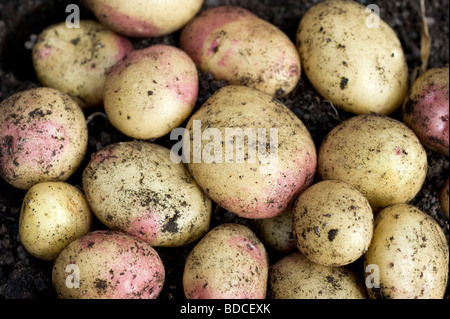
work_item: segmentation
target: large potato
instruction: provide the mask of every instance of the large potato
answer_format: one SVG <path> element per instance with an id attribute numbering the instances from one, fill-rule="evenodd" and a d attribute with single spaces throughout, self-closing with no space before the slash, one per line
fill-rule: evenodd
<path id="1" fill-rule="evenodd" d="M 40 87 L 16 93 L 0 103 L 0 176 L 11 185 L 17 188 L 26 190 L 36 183 L 46 181 L 65 181 L 74 173 L 81 163 L 86 152 L 88 140 L 88 133 L 85 116 L 77 103 L 68 95 L 56 89 Z"/>
<path id="2" fill-rule="evenodd" d="M 124 231 L 141 239 L 154 246 L 172 247 L 185 245 L 198 239 L 208 231 L 212 205 L 211 200 L 207 198 L 182 163 L 176 164 L 171 159 L 170 150 L 158 145 L 140 141 L 111 144 L 94 154 L 83 172 L 82 182 L 86 197 L 95 215 L 110 229 Z"/>
<path id="3" fill-rule="evenodd" d="M 165 271 L 164 266 L 156 250 L 148 244 L 137 238 L 121 232 L 97 230 L 86 234 L 70 243 L 60 254 L 55 261 L 52 270 L 52 282 L 56 292 L 56 296 L 61 299 L 156 299 L 162 289 L 165 279 Z"/>
<path id="4" fill-rule="evenodd" d="M 96 21 L 80 20 L 80 28 L 68 28 L 64 22 L 53 25 L 45 29 L 39 36 L 32 52 L 33 63 L 39 82 L 44 86 L 55 88 L 69 94 L 83 108 L 100 105 L 103 98 L 103 94 L 106 72 L 126 55 L 134 49 L 131 42 L 126 38 L 115 33 Z"/>
<path id="5" fill-rule="evenodd" d="M 379 212 L 375 219 L 375 226 L 373 240 L 365 256 L 365 267 L 375 264 L 377 270 L 374 275 L 379 283 L 379 287 L 368 288 L 369 297 L 374 298 L 413 299 L 430 299 L 443 298 L 446 289 L 448 277 L 449 249 L 444 233 L 437 222 L 416 207 L 406 204 L 397 204 L 388 207 Z"/>
<path id="6" fill-rule="evenodd" d="M 340 267 L 324 266 L 313 262 L 297 251 L 277 261 L 269 270 L 268 289 L 268 294 L 271 299 L 366 299 L 365 289 L 355 274 L 345 267 Z"/>
<path id="7" fill-rule="evenodd" d="M 430 69 L 416 79 L 411 88 L 407 97 L 404 102 L 402 110 L 403 121 L 414 131 L 424 145 L 430 149 L 447 156 L 449 155 L 449 65 L 442 67 L 438 67 Z"/>
<path id="8" fill-rule="evenodd" d="M 172 33 L 182 28 L 200 9 L 204 0 L 145 0 L 147 1 L 133 0 L 124 1 L 122 0 L 80 0 L 84 5 L 92 11 L 100 22 L 117 32 L 132 37 L 156 37 Z"/>
<path id="9" fill-rule="evenodd" d="M 107 115 L 112 125 L 127 136 L 138 139 L 148 139 L 161 137 L 167 134 L 184 122 L 191 113 L 196 103 L 198 92 L 198 76 L 195 64 L 186 53 L 176 47 L 165 45 L 154 45 L 145 49 L 136 50 L 131 53 L 123 60 L 116 64 L 106 77 L 104 96 L 104 107 Z"/>
<path id="10" fill-rule="evenodd" d="M 391 204 L 405 203 L 413 199 L 420 190 L 425 180 L 428 165 L 426 152 L 417 137 L 405 124 L 390 117 L 372 114 L 355 116 L 341 123 L 327 134 L 320 147 L 318 158 L 318 175 L 324 180 L 332 179 L 344 181 L 361 191 L 369 201 L 372 207 L 376 211 Z"/>
<path id="11" fill-rule="evenodd" d="M 267 218 L 276 216 L 284 212 L 295 196 L 311 184 L 315 175 L 316 165 L 316 149 L 308 131 L 299 118 L 285 106 L 271 96 L 258 90 L 242 86 L 227 86 L 215 92 L 189 120 L 183 140 L 184 157 L 194 178 L 212 200 L 224 208 L 242 217 L 249 218 Z"/>
<path id="12" fill-rule="evenodd" d="M 299 55 L 294 44 L 280 29 L 250 12 L 240 7 L 220 6 L 203 12 L 189 23 L 183 30 L 180 37 L 180 47 L 188 53 L 201 70 L 211 73 L 216 79 L 225 80 L 234 85 L 244 85 L 261 90 L 269 94 L 280 97 L 289 94 L 296 86 L 301 76 L 301 68 Z"/>
<path id="13" fill-rule="evenodd" d="M 92 221 L 91 209 L 82 192 L 75 187 L 65 182 L 44 182 L 33 185 L 28 191 L 24 197 L 19 219 L 19 232 L 20 240 L 25 249 L 34 256 L 47 261 L 56 259 L 61 250 L 65 248 L 69 243 L 80 236 L 85 234 L 91 229 Z"/>
<path id="14" fill-rule="evenodd" d="M 268 257 L 264 246 L 250 229 L 243 225 L 227 223 L 215 227 L 202 238 L 192 250 L 187 258 L 183 275 L 183 286 L 186 298 L 191 299 L 264 299 L 266 295 L 268 268 Z"/>
<path id="15" fill-rule="evenodd" d="M 393 113 L 402 103 L 407 93 L 408 87 L 408 69 L 401 44 L 393 29 L 374 13 L 369 17 L 365 7 L 354 1 L 323 1 L 311 7 L 302 18 L 298 28 L 297 37 L 297 44 L 305 74 L 314 87 L 325 99 L 329 100 L 336 106 L 346 111 L 358 114 L 367 114 L 371 113 L 384 114 Z"/>
<path id="16" fill-rule="evenodd" d="M 327 266 L 343 266 L 354 262 L 364 254 L 371 243 L 373 231 L 373 214 L 372 209 L 368 201 L 360 191 L 345 182 L 334 180 L 326 180 L 313 185 L 304 191 L 298 198 L 293 209 L 293 229 L 296 235 L 298 249 L 311 261 Z"/>

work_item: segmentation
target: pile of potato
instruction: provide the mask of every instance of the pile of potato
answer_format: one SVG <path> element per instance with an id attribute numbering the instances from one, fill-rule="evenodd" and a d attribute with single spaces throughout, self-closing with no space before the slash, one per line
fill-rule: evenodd
<path id="1" fill-rule="evenodd" d="M 100 21 L 81 20 L 80 28 L 67 28 L 64 23 L 50 26 L 41 33 L 33 49 L 33 62 L 41 87 L 19 92 L 0 103 L 0 175 L 8 184 L 26 191 L 19 220 L 19 237 L 26 250 L 37 258 L 54 262 L 52 280 L 58 298 L 157 298 L 165 282 L 166 273 L 157 247 L 177 247 L 195 243 L 185 263 L 183 286 L 186 298 L 278 298 L 285 299 L 344 298 L 444 298 L 448 280 L 449 247 L 442 229 L 430 216 L 409 204 L 422 188 L 428 168 L 426 148 L 448 156 L 449 138 L 449 94 L 448 65 L 428 70 L 408 87 L 408 70 L 399 38 L 382 19 L 377 27 L 368 25 L 366 8 L 352 1 L 323 1 L 310 8 L 300 20 L 296 43 L 275 26 L 240 7 L 222 6 L 199 12 L 203 1 L 146 1 L 146 7 L 137 6 L 138 1 L 85 0 L 85 4 Z M 339 108 L 355 115 L 333 128 L 317 148 L 304 122 L 276 98 L 285 97 L 295 89 L 303 72 L 319 94 Z M 102 106 L 111 124 L 133 141 L 110 144 L 94 154 L 87 154 L 87 126 L 84 110 Z M 198 69 L 230 84 L 218 90 L 195 111 L 199 91 Z M 180 31 L 179 47 L 159 44 L 135 51 L 129 37 L 152 37 Z M 248 221 L 242 224 L 228 222 L 210 229 L 213 203 Z M 91 156 L 83 170 L 81 191 L 66 182 L 87 155 Z M 158 138 L 179 132 L 183 138 L 176 151 L 157 144 Z M 448 182 L 441 192 L 442 210 L 448 219 Z M 365 282 L 349 266 L 363 259 Z M 270 250 L 284 255 L 272 265 L 269 261 Z M 93 229 L 94 216 L 110 230 Z M 401 108 L 404 122 L 388 116 Z"/>

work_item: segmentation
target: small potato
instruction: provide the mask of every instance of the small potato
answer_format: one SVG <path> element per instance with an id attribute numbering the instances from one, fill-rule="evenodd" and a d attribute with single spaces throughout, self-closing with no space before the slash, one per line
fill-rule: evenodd
<path id="1" fill-rule="evenodd" d="M 322 142 L 319 150 L 318 163 L 318 176 L 324 180 L 340 180 L 348 183 L 363 193 L 375 211 L 392 204 L 408 202 L 414 198 L 420 190 L 425 180 L 428 165 L 426 152 L 415 134 L 405 125 L 401 122 L 386 116 L 372 114 L 355 116 L 341 123 L 330 132 Z"/>
<path id="2" fill-rule="evenodd" d="M 297 247 L 307 258 L 316 263 L 327 266 L 343 266 L 354 262 L 364 254 L 371 243 L 373 232 L 373 212 L 368 200 L 355 188 L 344 182 L 335 180 L 326 180 L 313 185 L 307 189 L 298 197 L 293 210 L 293 227 L 297 240 Z"/>
<path id="3" fill-rule="evenodd" d="M 330 101 L 337 107 L 356 114 L 391 114 L 401 105 L 407 93 L 408 87 L 408 69 L 401 43 L 394 30 L 374 13 L 355 1 L 322 1 L 310 8 L 301 19 L 297 33 L 297 46 L 300 54 L 302 66 L 307 77 L 316 90 L 326 99 Z"/>
<path id="4" fill-rule="evenodd" d="M 416 79 L 412 86 L 408 95 L 403 105 L 402 112 L 403 120 L 416 134 L 424 145 L 428 148 L 449 157 L 449 65 L 442 67 L 438 67 L 430 69 Z"/>
<path id="5" fill-rule="evenodd" d="M 26 190 L 36 183 L 46 181 L 65 181 L 74 173 L 81 163 L 86 152 L 88 140 L 88 133 L 85 116 L 82 110 L 70 96 L 56 89 L 40 87 L 19 92 L 2 101 L 0 105 L 0 176 L 7 182 L 17 188 Z"/>
<path id="6" fill-rule="evenodd" d="M 379 280 L 379 287 L 368 288 L 369 297 L 374 298 L 407 299 L 443 299 L 448 279 L 449 248 L 443 231 L 435 220 L 417 208 L 407 204 L 398 204 L 389 206 L 378 213 L 375 219 L 375 226 L 373 239 L 364 259 L 365 269 L 369 265 L 375 265 L 377 270 L 376 274 Z"/>
<path id="7" fill-rule="evenodd" d="M 186 126 L 186 130 L 183 139 L 183 153 L 189 169 L 194 178 L 211 199 L 224 208 L 244 218 L 268 218 L 277 216 L 284 212 L 296 195 L 310 185 L 314 179 L 316 168 L 316 150 L 315 145 L 307 129 L 299 118 L 289 109 L 270 95 L 257 90 L 243 86 L 227 86 L 216 91 L 190 119 Z"/>
<path id="8" fill-rule="evenodd" d="M 136 0 L 129 0 L 125 1 L 119 0 L 80 0 L 86 7 L 91 10 L 100 22 L 119 33 L 133 37 L 156 37 L 172 33 L 182 28 L 189 20 L 195 16 L 203 4 L 203 0 L 163 0 L 148 0 L 144 1 Z"/>
<path id="9" fill-rule="evenodd" d="M 268 257 L 264 246 L 250 229 L 245 226 L 238 224 L 225 223 L 214 228 L 200 240 L 190 253 L 187 258 L 183 275 L 183 282 L 184 292 L 187 299 L 264 299 L 266 295 L 268 268 Z"/>
<path id="10" fill-rule="evenodd" d="M 269 298 L 274 299 L 366 299 L 366 295 L 365 290 L 355 274 L 345 267 L 331 267 L 320 265 L 311 261 L 299 252 L 294 252 L 276 262 L 269 270 L 268 289 Z"/>
<path id="11" fill-rule="evenodd" d="M 171 160 L 171 150 L 158 145 L 141 141 L 111 144 L 94 154 L 83 172 L 82 182 L 86 197 L 94 213 L 103 224 L 114 230 L 120 230 L 135 236 L 154 246 L 176 247 L 188 244 L 200 238 L 209 230 L 212 202 L 205 195 L 182 163 L 177 164 Z"/>
<path id="12" fill-rule="evenodd" d="M 25 249 L 35 257 L 48 261 L 56 259 L 61 250 L 65 248 L 68 244 L 80 236 L 85 234 L 91 229 L 92 221 L 92 216 L 90 208 L 82 192 L 75 187 L 64 182 L 45 182 L 36 184 L 29 189 L 24 198 L 19 219 L 19 232 L 20 240 Z"/>
<path id="13" fill-rule="evenodd" d="M 55 261 L 52 271 L 52 282 L 58 298 L 63 299 L 156 299 L 162 289 L 165 279 L 165 271 L 164 266 L 156 250 L 148 244 L 137 238 L 121 232 L 98 230 L 87 234 L 71 242 L 60 254 Z"/>
<path id="14" fill-rule="evenodd" d="M 202 71 L 211 73 L 216 79 L 225 80 L 234 85 L 243 85 L 258 89 L 266 93 L 279 97 L 287 95 L 296 87 L 301 75 L 301 67 L 299 55 L 293 42 L 278 28 L 267 21 L 263 20 L 244 8 L 228 6 L 220 6 L 205 11 L 191 21 L 183 30 L 180 36 L 180 47 L 189 54 Z"/>
<path id="15" fill-rule="evenodd" d="M 439 201 L 440 199 L 440 205 L 443 212 L 447 219 L 449 219 L 449 178 L 447 178 L 447 180 L 440 192 Z"/>
<path id="16" fill-rule="evenodd" d="M 33 63 L 38 80 L 43 86 L 52 87 L 68 94 L 77 101 L 80 106 L 84 108 L 100 105 L 102 100 L 106 73 L 112 66 L 134 49 L 131 43 L 127 38 L 116 34 L 96 21 L 80 20 L 80 28 L 68 28 L 65 22 L 49 26 L 39 36 L 32 52 Z"/>
<path id="17" fill-rule="evenodd" d="M 191 113 L 195 105 L 198 94 L 198 76 L 196 66 L 187 54 L 178 48 L 166 45 L 155 45 L 145 49 L 133 51 L 107 74 L 104 95 L 104 105 L 106 113 L 112 125 L 124 134 L 135 139 L 148 139 L 161 137 L 169 133 L 185 121 Z"/>

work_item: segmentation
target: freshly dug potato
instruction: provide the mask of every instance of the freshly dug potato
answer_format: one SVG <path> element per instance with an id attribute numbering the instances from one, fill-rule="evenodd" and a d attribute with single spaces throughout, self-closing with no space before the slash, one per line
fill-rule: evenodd
<path id="1" fill-rule="evenodd" d="M 268 289 L 268 294 L 271 299 L 366 299 L 366 293 L 364 288 L 361 283 L 353 272 L 343 266 L 339 267 L 325 266 L 313 262 L 297 251 L 277 261 L 269 270 Z"/>
<path id="2" fill-rule="evenodd" d="M 438 67 L 430 69 L 416 79 L 412 86 L 408 95 L 403 105 L 402 112 L 403 120 L 416 134 L 424 145 L 428 148 L 444 155 L 449 156 L 449 66 L 447 65 L 442 67 Z"/>
<path id="3" fill-rule="evenodd" d="M 449 248 L 444 233 L 437 222 L 429 216 L 415 207 L 407 204 L 397 204 L 388 207 L 379 212 L 375 219 L 375 226 L 373 239 L 364 259 L 365 268 L 369 265 L 377 265 L 379 272 L 379 287 L 367 288 L 370 298 L 415 299 L 439 299 L 444 297 L 448 279 Z"/>
<path id="4" fill-rule="evenodd" d="M 178 48 L 166 45 L 154 45 L 145 49 L 135 50 L 113 68 L 106 77 L 104 96 L 104 105 L 106 113 L 112 125 L 124 134 L 136 139 L 148 139 L 161 137 L 167 134 L 184 122 L 192 112 L 198 96 L 198 76 L 196 66 L 187 54 Z"/>
<path id="5" fill-rule="evenodd" d="M 447 180 L 440 192 L 439 201 L 440 199 L 440 204 L 441 208 L 448 220 L 449 218 L 449 178 L 447 178 Z"/>
<path id="6" fill-rule="evenodd" d="M 106 73 L 112 66 L 133 50 L 133 46 L 128 39 L 113 32 L 98 22 L 89 20 L 80 20 L 80 28 L 67 28 L 65 22 L 49 26 L 39 36 L 32 52 L 33 65 L 39 82 L 44 86 L 55 88 L 67 93 L 76 100 L 79 105 L 84 108 L 100 105 L 102 100 Z"/>
<path id="7" fill-rule="evenodd" d="M 320 147 L 318 158 L 318 176 L 325 181 L 331 179 L 344 181 L 353 186 L 363 193 L 375 211 L 392 204 L 405 203 L 413 199 L 420 190 L 425 180 L 428 165 L 426 152 L 415 134 L 403 123 L 387 116 L 371 114 L 372 115 L 357 115 L 341 123 L 327 134 Z"/>
<path id="8" fill-rule="evenodd" d="M 118 33 L 133 37 L 156 37 L 172 33 L 182 28 L 189 20 L 195 16 L 203 4 L 203 0 L 172 0 L 168 1 L 154 0 L 145 0 L 147 1 L 133 0 L 124 1 L 120 0 L 80 0 L 86 7 L 91 10 L 100 22 Z"/>
<path id="9" fill-rule="evenodd" d="M 293 209 L 293 229 L 296 235 L 298 249 L 309 259 L 316 263 L 327 266 L 343 266 L 354 262 L 366 252 L 371 242 L 373 233 L 373 214 L 372 209 L 368 201 L 360 191 L 345 182 L 334 180 L 326 180 L 313 185 L 304 191 L 298 198 Z"/>
<path id="10" fill-rule="evenodd" d="M 264 299 L 266 295 L 268 268 L 268 257 L 264 246 L 250 229 L 245 226 L 238 224 L 225 223 L 215 227 L 202 238 L 192 250 L 187 258 L 183 275 L 183 286 L 186 299 Z"/>
<path id="11" fill-rule="evenodd" d="M 393 29 L 377 16 L 374 20 L 366 11 L 365 7 L 354 1 L 323 1 L 311 7 L 302 18 L 299 25 L 297 35 L 297 45 L 305 74 L 316 90 L 326 99 L 330 101 L 337 107 L 356 114 L 367 114 L 371 113 L 384 114 L 393 113 L 402 103 L 407 93 L 408 87 L 408 69 L 401 43 Z"/>
<path id="12" fill-rule="evenodd" d="M 170 150 L 158 145 L 141 141 L 134 141 L 111 144 L 94 154 L 83 172 L 82 183 L 87 199 L 94 213 L 100 221 L 112 230 L 120 230 L 135 236 L 154 246 L 175 247 L 184 245 L 193 242 L 205 234 L 209 230 L 212 202 L 204 194 L 182 163 L 176 164 L 171 159 Z"/>
<path id="13" fill-rule="evenodd" d="M 280 29 L 268 22 L 261 19 L 249 11 L 240 7 L 220 6 L 203 12 L 189 23 L 183 30 L 180 37 L 180 47 L 189 54 L 197 65 L 205 72 L 211 73 L 216 79 L 225 80 L 231 84 L 248 86 L 278 97 L 285 96 L 295 88 L 300 78 L 301 72 L 301 67 L 299 55 L 293 42 Z"/>
<path id="14" fill-rule="evenodd" d="M 121 232 L 97 230 L 80 237 L 69 244 L 60 254 L 55 261 L 52 271 L 52 282 L 58 298 L 63 299 L 156 299 L 162 289 L 165 279 L 165 271 L 164 266 L 156 250 L 148 244 L 137 238 Z"/>
<path id="15" fill-rule="evenodd" d="M 24 198 L 19 219 L 19 234 L 21 243 L 28 252 L 38 258 L 48 261 L 56 259 L 61 250 L 65 248 L 69 243 L 80 236 L 85 234 L 90 231 L 92 223 L 92 217 L 91 210 L 82 192 L 75 187 L 65 182 L 42 182 L 34 185 L 29 189 Z"/>
<path id="16" fill-rule="evenodd" d="M 56 89 L 41 87 L 18 92 L 4 100 L 0 104 L 0 176 L 7 182 L 17 188 L 26 190 L 36 183 L 46 181 L 65 181 L 74 173 L 83 160 L 87 149 L 88 133 L 85 117 L 79 105 L 68 95 Z"/>
<path id="17" fill-rule="evenodd" d="M 307 129 L 298 117 L 284 105 L 269 95 L 258 90 L 242 86 L 227 86 L 215 92 L 189 120 L 183 140 L 183 150 L 188 167 L 194 178 L 211 199 L 224 208 L 244 218 L 268 218 L 277 216 L 284 212 L 294 197 L 312 183 L 316 169 L 316 151 L 314 143 Z"/>

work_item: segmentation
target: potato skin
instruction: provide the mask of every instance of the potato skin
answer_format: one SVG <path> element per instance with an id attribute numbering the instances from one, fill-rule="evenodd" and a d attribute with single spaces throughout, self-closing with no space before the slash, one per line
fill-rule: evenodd
<path id="1" fill-rule="evenodd" d="M 183 138 L 183 149 L 191 150 L 188 167 L 193 177 L 211 199 L 224 208 L 244 218 L 268 218 L 278 216 L 288 207 L 295 196 L 311 184 L 316 173 L 316 152 L 315 145 L 307 129 L 298 117 L 285 106 L 268 94 L 243 86 L 227 86 L 216 91 L 190 119 L 186 126 L 186 130 L 190 135 Z M 256 150 L 256 155 L 250 155 L 253 147 L 244 141 L 242 163 L 238 159 L 237 144 L 226 130 L 231 129 L 251 130 L 257 134 L 258 129 L 266 129 L 266 139 L 258 139 L 266 151 L 271 143 L 276 149 L 275 160 L 269 158 L 268 163 L 259 162 L 261 158 Z M 200 150 L 196 146 L 201 136 L 194 137 L 194 121 L 200 121 L 202 135 L 211 129 L 220 131 L 221 137 L 213 137 L 216 141 L 221 138 L 223 143 L 218 143 L 218 158 L 209 162 L 204 158 L 211 141 L 206 137 L 199 142 Z M 233 160 L 227 155 L 227 144 L 233 145 Z M 194 159 L 195 153 L 203 152 L 201 159 Z M 277 134 L 269 132 L 274 128 L 278 129 Z M 270 172 L 263 172 L 262 168 L 270 168 Z M 275 145 L 275 135 L 279 145 Z M 272 138 L 272 142 L 268 142 Z"/>
<path id="2" fill-rule="evenodd" d="M 448 177 L 444 185 L 441 189 L 439 196 L 440 205 L 443 212 L 447 219 L 449 219 L 449 179 Z"/>
<path id="3" fill-rule="evenodd" d="M 293 208 L 293 228 L 296 235 L 298 249 L 309 259 L 316 263 L 327 266 L 342 266 L 347 265 L 355 261 L 365 253 L 371 243 L 373 232 L 373 214 L 372 209 L 368 201 L 360 191 L 345 182 L 334 180 L 325 180 L 312 185 L 299 196 Z"/>
<path id="4" fill-rule="evenodd" d="M 245 226 L 238 224 L 225 223 L 215 227 L 202 238 L 191 251 L 187 258 L 183 275 L 183 286 L 186 299 L 264 299 L 266 295 L 268 268 L 268 257 L 264 246 L 250 229 Z"/>
<path id="5" fill-rule="evenodd" d="M 165 271 L 163 263 L 155 249 L 148 244 L 137 238 L 121 232 L 97 230 L 80 237 L 68 245 L 60 254 L 55 261 L 52 271 L 52 282 L 58 299 L 156 299 L 162 289 L 165 278 Z M 75 282 L 74 278 L 79 280 L 79 287 L 73 286 Z M 71 267 L 75 266 L 80 271 L 76 272 Z M 72 285 L 68 284 L 69 280 Z"/>
<path id="6" fill-rule="evenodd" d="M 446 156 L 449 156 L 449 66 L 447 65 L 442 67 L 438 67 L 430 69 L 416 79 L 411 88 L 403 104 L 402 113 L 403 120 L 416 134 L 424 145 L 430 149 Z"/>
<path id="7" fill-rule="evenodd" d="M 444 233 L 436 221 L 416 207 L 406 204 L 396 204 L 388 207 L 379 212 L 376 217 L 373 240 L 364 258 L 365 267 L 372 264 L 378 265 L 380 288 L 368 288 L 369 298 L 416 299 L 440 299 L 444 297 L 448 278 L 449 248 Z"/>
<path id="8" fill-rule="evenodd" d="M 55 88 L 70 95 L 82 108 L 86 108 L 100 105 L 102 101 L 106 72 L 115 64 L 133 50 L 133 45 L 128 39 L 113 32 L 98 22 L 89 20 L 80 20 L 80 28 L 67 28 L 65 22 L 50 26 L 40 33 L 32 52 L 33 63 L 39 82 L 44 86 Z"/>
<path id="9" fill-rule="evenodd" d="M 20 241 L 27 251 L 37 258 L 48 261 L 55 260 L 59 253 L 63 249 L 72 241 L 80 236 L 85 234 L 90 231 L 92 224 L 92 215 L 89 205 L 84 196 L 84 194 L 75 187 L 65 182 L 42 182 L 34 185 L 29 189 L 24 198 L 19 219 L 19 231 Z"/>
<path id="10" fill-rule="evenodd" d="M 416 136 L 404 123 L 386 116 L 372 114 L 368 115 L 357 115 L 341 123 L 326 135 L 319 149 L 318 162 L 318 176 L 323 180 L 331 179 L 344 181 L 361 191 L 369 201 L 374 211 L 392 204 L 408 202 L 415 197 L 422 187 L 426 176 L 428 164 L 425 150 Z"/>
<path id="11" fill-rule="evenodd" d="M 309 9 L 301 19 L 297 33 L 297 45 L 305 74 L 320 95 L 345 111 L 357 114 L 391 114 L 401 105 L 407 93 L 408 87 L 408 68 L 401 44 L 394 30 L 380 18 L 378 27 L 370 27 L 367 21 L 369 17 L 365 7 L 354 1 L 322 1 Z"/>
<path id="12" fill-rule="evenodd" d="M 347 268 L 342 266 L 341 267 L 325 266 L 312 262 L 302 254 L 297 251 L 277 261 L 269 270 L 268 289 L 268 297 L 271 299 L 366 299 L 366 293 L 364 288 L 354 273 Z"/>
<path id="13" fill-rule="evenodd" d="M 91 10 L 100 22 L 115 31 L 121 34 L 132 37 L 156 37 L 172 33 L 182 28 L 189 20 L 195 16 L 203 4 L 203 0 L 173 0 L 169 1 L 153 0 L 148 0 L 144 1 L 134 0 L 125 1 L 119 0 L 80 0 L 86 7 Z"/>
<path id="14" fill-rule="evenodd" d="M 161 137 L 169 133 L 184 122 L 192 112 L 198 96 L 198 76 L 195 64 L 186 53 L 176 47 L 165 45 L 154 45 L 145 49 L 135 50 L 113 68 L 108 74 L 106 78 L 104 96 L 104 105 L 106 113 L 112 125 L 127 136 L 137 139 L 148 139 Z"/>
<path id="15" fill-rule="evenodd" d="M 212 202 L 205 195 L 182 163 L 177 164 L 172 162 L 169 149 L 156 144 L 140 141 L 133 141 L 112 144 L 93 154 L 90 161 L 83 171 L 82 178 L 83 189 L 94 213 L 109 229 L 120 230 L 135 236 L 154 246 L 177 247 L 193 242 L 205 234 L 209 230 Z"/>
<path id="16" fill-rule="evenodd" d="M 40 87 L 15 93 L 0 103 L 0 176 L 11 185 L 22 190 L 27 190 L 33 185 L 39 182 L 50 181 L 65 181 L 74 173 L 81 163 L 86 152 L 88 140 L 88 132 L 85 117 L 82 110 L 70 96 L 56 89 Z"/>
<path id="17" fill-rule="evenodd" d="M 294 44 L 280 29 L 243 8 L 230 6 L 220 6 L 204 11 L 190 22 L 182 31 L 180 38 L 180 47 L 189 54 L 202 71 L 211 73 L 216 79 L 225 80 L 234 85 L 243 85 L 258 89 L 266 93 L 279 97 L 289 94 L 296 86 L 300 78 L 301 72 L 300 58 Z"/>

